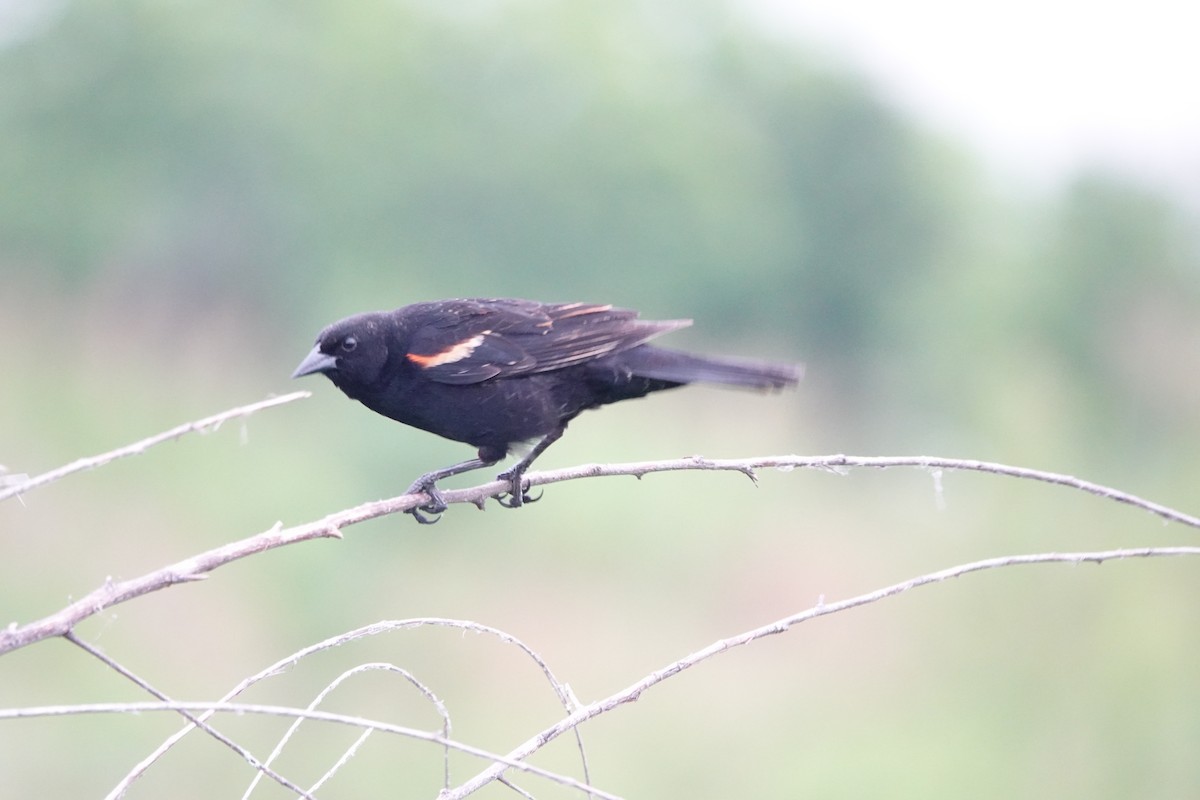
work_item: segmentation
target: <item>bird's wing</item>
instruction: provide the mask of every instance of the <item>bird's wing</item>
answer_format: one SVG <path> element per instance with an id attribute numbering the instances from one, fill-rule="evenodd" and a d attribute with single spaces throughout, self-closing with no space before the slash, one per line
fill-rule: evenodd
<path id="1" fill-rule="evenodd" d="M 432 380 L 452 384 L 472 384 L 498 376 L 515 376 L 565 368 L 637 346 L 658 335 L 690 324 L 690 320 L 654 321 L 637 320 L 637 312 L 603 305 L 577 303 L 543 304 L 519 300 L 458 301 L 414 332 L 406 358 Z"/>

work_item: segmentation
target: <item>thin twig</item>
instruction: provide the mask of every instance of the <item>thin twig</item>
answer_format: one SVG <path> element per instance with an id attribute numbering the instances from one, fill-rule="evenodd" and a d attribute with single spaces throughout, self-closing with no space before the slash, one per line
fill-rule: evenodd
<path id="1" fill-rule="evenodd" d="M 321 721 L 398 735 L 435 744 L 536 775 L 571 788 L 583 791 L 605 800 L 622 800 L 617 796 L 603 791 L 573 778 L 519 761 L 510 761 L 507 757 L 470 745 L 445 738 L 439 734 L 361 717 L 317 710 L 308 710 L 282 706 L 256 704 L 170 701 L 157 702 L 100 703 L 30 707 L 15 709 L 0 709 L 0 720 L 84 715 L 89 714 L 138 714 L 161 711 L 176 712 L 212 712 L 290 717 Z"/>
<path id="2" fill-rule="evenodd" d="M 214 549 L 134 579 L 108 583 L 52 615 L 22 626 L 14 623 L 0 633 L 0 655 L 40 640 L 65 634 L 84 619 L 114 605 L 177 583 L 199 580 L 218 567 L 253 554 L 313 538 L 341 537 L 341 529 L 361 522 L 409 510 L 429 501 L 423 493 L 370 502 L 332 514 L 320 520 L 284 529 L 281 523 L 262 533 Z M 688 470 L 719 470 L 753 474 L 755 470 L 770 468 L 788 471 L 800 468 L 840 472 L 855 467 L 877 468 L 916 467 L 931 470 L 976 471 L 1064 486 L 1148 511 L 1164 519 L 1200 529 L 1200 518 L 1107 486 L 1061 474 L 982 461 L 919 456 L 894 457 L 824 456 L 784 456 L 738 459 L 709 459 L 699 456 L 670 460 L 601 465 L 595 464 L 527 474 L 525 479 L 534 486 L 592 477 L 631 475 L 639 477 L 656 472 Z M 488 497 L 499 496 L 510 488 L 506 482 L 494 481 L 471 488 L 443 491 L 446 502 L 482 504 Z"/>
<path id="3" fill-rule="evenodd" d="M 23 626 L 13 623 L 0 633 L 0 655 L 50 637 L 65 635 L 81 621 L 115 605 L 176 584 L 203 580 L 210 571 L 255 553 L 303 540 L 324 537 L 340 537 L 339 530 L 329 522 L 321 521 L 284 530 L 280 524 L 257 535 L 210 550 L 132 579 L 116 582 L 110 581 L 52 615 Z M 330 519 L 343 519 L 342 515 L 333 515 Z"/>
<path id="4" fill-rule="evenodd" d="M 189 721 L 192 725 L 201 729 L 210 736 L 231 749 L 257 770 L 256 779 L 264 774 L 303 798 L 313 800 L 311 793 L 304 790 L 270 768 L 268 764 L 264 764 L 243 747 L 207 724 L 189 711 L 181 710 L 181 715 Z M 80 648 L 161 701 L 169 703 L 174 701 L 120 663 L 92 645 L 79 639 L 73 632 L 65 635 L 65 639 Z"/>
<path id="5" fill-rule="evenodd" d="M 393 664 L 373 662 L 358 665 L 342 673 L 322 689 L 306 708 L 307 712 L 314 710 L 336 689 L 345 681 L 364 672 L 380 670 L 398 674 L 425 696 L 435 708 L 442 719 L 441 736 L 449 741 L 451 726 L 449 715 L 442 701 L 409 671 Z M 362 744 L 375 730 L 367 728 L 321 777 L 309 787 L 308 794 L 315 793 L 355 755 Z M 306 719 L 300 716 L 294 720 L 267 758 L 265 763 L 268 767 L 275 761 Z M 243 800 L 248 800 L 264 774 L 260 772 L 255 775 L 243 795 Z M 449 788 L 449 747 L 444 747 L 444 790 Z M 188 714 L 194 724 L 202 724 L 193 716 Z"/>
<path id="6" fill-rule="evenodd" d="M 564 733 L 621 705 L 638 700 L 642 693 L 660 683 L 716 655 L 766 637 L 785 632 L 795 625 L 819 617 L 870 604 L 917 588 L 980 571 L 1026 564 L 1101 562 L 1116 559 L 1182 556 L 1200 556 L 1200 547 L 1176 547 L 1142 548 L 1087 552 L 1033 554 L 998 557 L 964 564 L 930 573 L 871 592 L 833 603 L 820 602 L 815 606 L 759 627 L 717 641 L 653 672 L 627 687 L 607 697 L 584 706 L 554 725 L 540 732 L 506 754 L 505 759 L 498 761 L 451 791 L 439 796 L 439 800 L 461 800 L 491 782 L 500 779 L 513 762 L 521 762 Z"/>
<path id="7" fill-rule="evenodd" d="M 381 621 L 330 637 L 322 641 L 305 647 L 277 661 L 261 671 L 242 680 L 220 699 L 220 703 L 228 703 L 259 682 L 290 669 L 304 659 L 317 653 L 345 645 L 356 640 L 381 634 L 424 627 L 444 627 L 488 635 L 498 638 L 501 642 L 515 646 L 527 655 L 538 667 L 551 685 L 567 713 L 573 712 L 580 705 L 567 686 L 556 678 L 543 658 L 527 644 L 504 631 L 469 620 L 430 617 Z M 195 728 L 194 724 L 188 724 L 171 736 L 130 770 L 107 796 L 108 800 L 121 797 L 147 769 Z M 580 750 L 584 781 L 590 783 L 587 761 L 579 735 L 576 731 L 576 741 Z M 198 717 L 201 722 L 208 719 L 214 712 L 208 711 Z M 448 775 L 448 762 L 443 765 Z"/>
<path id="8" fill-rule="evenodd" d="M 258 411 L 309 397 L 311 393 L 307 391 L 298 391 L 235 408 L 198 420 L 186 423 L 136 442 L 95 456 L 85 457 L 18 483 L 0 487 L 0 501 L 25 493 L 78 472 L 95 468 L 119 459 L 143 453 L 149 448 L 167 441 L 177 439 L 189 433 L 214 431 L 228 420 L 246 417 Z"/>

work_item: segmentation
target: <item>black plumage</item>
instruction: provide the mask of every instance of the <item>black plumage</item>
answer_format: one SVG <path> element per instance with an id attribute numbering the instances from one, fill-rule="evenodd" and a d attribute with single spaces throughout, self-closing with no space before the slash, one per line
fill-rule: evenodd
<path id="1" fill-rule="evenodd" d="M 692 355 L 645 344 L 657 336 L 691 324 L 690 320 L 651 321 L 638 319 L 635 311 L 585 303 L 544 304 L 520 299 L 465 299 L 418 303 L 393 310 L 360 314 L 335 322 L 320 333 L 314 348 L 296 369 L 293 378 L 321 371 L 350 398 L 389 418 L 478 448 L 478 457 L 422 476 L 408 490 L 429 495 L 424 511 L 438 514 L 446 505 L 435 485 L 441 478 L 498 463 L 516 442 L 537 441 L 530 452 L 500 477 L 512 484 L 508 505 L 518 506 L 529 499 L 521 489 L 521 476 L 537 456 L 562 435 L 569 421 L 585 410 L 698 381 L 765 390 L 794 386 L 803 372 L 798 365 Z M 431 521 L 414 508 L 414 516 L 422 522 Z"/>

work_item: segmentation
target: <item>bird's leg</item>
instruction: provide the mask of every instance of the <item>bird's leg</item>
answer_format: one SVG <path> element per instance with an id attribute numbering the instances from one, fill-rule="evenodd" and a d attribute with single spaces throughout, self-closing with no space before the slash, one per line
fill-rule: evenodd
<path id="1" fill-rule="evenodd" d="M 437 522 L 442 512 L 446 510 L 447 504 L 444 497 L 435 484 L 439 481 L 448 477 L 495 464 L 498 459 L 488 460 L 474 458 L 469 460 L 424 474 L 409 486 L 405 494 L 425 493 L 429 498 L 429 502 L 421 506 L 412 508 L 408 511 L 420 524 L 432 524 Z M 427 518 L 422 512 L 435 515 Z"/>
<path id="2" fill-rule="evenodd" d="M 497 476 L 498 480 L 508 481 L 510 485 L 510 494 L 507 500 L 502 497 L 498 498 L 498 502 L 502 505 L 509 508 L 516 508 L 525 503 L 536 502 L 541 496 L 534 498 L 526 494 L 522 479 L 525 472 L 535 459 L 564 434 L 567 425 L 564 423 L 545 436 L 513 467 Z"/>

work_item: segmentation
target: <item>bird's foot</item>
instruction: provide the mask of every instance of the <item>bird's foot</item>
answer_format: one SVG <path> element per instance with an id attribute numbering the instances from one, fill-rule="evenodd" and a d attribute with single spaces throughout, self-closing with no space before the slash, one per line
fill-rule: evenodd
<path id="1" fill-rule="evenodd" d="M 440 520 L 440 515 L 449 507 L 443 495 L 436 485 L 436 480 L 427 475 L 417 480 L 406 490 L 405 494 L 426 494 L 430 500 L 426 503 L 412 508 L 407 511 L 419 524 L 434 524 Z M 426 516 L 427 513 L 434 516 Z"/>
<path id="2" fill-rule="evenodd" d="M 525 504 L 537 502 L 542 496 L 541 492 L 535 497 L 528 494 L 529 485 L 523 480 L 524 470 L 512 469 L 498 475 L 497 480 L 510 482 L 510 491 L 497 497 L 497 501 L 506 508 L 517 508 Z"/>

